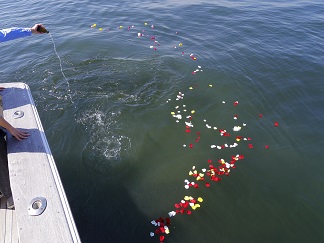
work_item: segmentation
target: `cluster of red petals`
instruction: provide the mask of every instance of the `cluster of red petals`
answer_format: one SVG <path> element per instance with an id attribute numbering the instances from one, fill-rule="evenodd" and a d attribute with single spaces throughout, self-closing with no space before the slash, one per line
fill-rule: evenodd
<path id="1" fill-rule="evenodd" d="M 234 169 L 236 168 L 235 163 L 239 160 L 245 159 L 243 155 L 239 155 L 237 156 L 233 156 L 231 157 L 231 161 L 228 163 L 231 165 L 230 168 L 227 168 L 225 162 L 224 164 L 224 160 L 220 160 L 217 162 L 221 164 L 217 167 L 213 165 L 211 160 L 208 160 L 209 165 L 208 169 L 209 168 L 206 172 L 206 174 L 210 179 L 210 180 L 215 182 L 219 182 L 222 180 L 221 176 L 224 175 L 228 176 L 230 171 L 230 169 Z M 210 187 L 211 186 L 209 182 L 206 182 L 205 185 L 206 187 Z M 200 175 L 196 173 L 191 176 L 197 177 Z M 202 181 L 206 179 L 203 177 L 199 179 Z M 196 182 L 195 185 L 197 185 Z"/>
<path id="2" fill-rule="evenodd" d="M 183 202 L 182 202 L 175 204 L 176 211 L 175 209 L 175 211 L 178 215 L 179 213 L 181 214 L 185 214 L 185 213 L 189 215 L 192 213 L 188 208 L 189 207 L 189 203 L 196 203 L 196 200 L 195 199 L 191 199 L 191 200 Z"/>
<path id="3" fill-rule="evenodd" d="M 190 182 L 189 186 L 192 187 L 197 188 L 195 189 L 199 188 L 199 185 L 196 183 L 191 184 Z M 202 178 L 202 180 L 203 180 L 203 179 Z"/>
<path id="4" fill-rule="evenodd" d="M 154 233 L 157 235 L 161 235 L 159 237 L 160 242 L 162 243 L 164 241 L 165 237 L 163 234 L 167 233 L 165 231 L 165 226 L 169 226 L 171 223 L 171 221 L 169 217 L 164 219 L 164 218 L 161 217 L 155 220 L 156 224 L 157 222 L 158 227 L 155 231 Z"/>
<path id="5" fill-rule="evenodd" d="M 165 219 L 161 217 L 160 218 L 155 220 L 156 223 L 159 223 L 159 227 L 155 230 L 155 234 L 163 234 L 165 233 L 165 229 L 164 226 L 167 225 L 167 226 L 171 224 L 171 222 L 170 218 L 165 218 Z"/>
<path id="6" fill-rule="evenodd" d="M 221 135 L 221 136 L 225 136 L 229 137 L 231 135 L 225 131 L 227 130 L 219 129 L 219 131 Z"/>

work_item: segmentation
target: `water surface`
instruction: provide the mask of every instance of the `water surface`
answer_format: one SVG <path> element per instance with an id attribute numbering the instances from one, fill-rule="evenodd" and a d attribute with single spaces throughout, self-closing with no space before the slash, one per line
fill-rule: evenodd
<path id="1" fill-rule="evenodd" d="M 1 44 L 0 82 L 26 82 L 30 87 L 64 186 L 82 242 L 159 242 L 158 237 L 150 238 L 150 232 L 156 229 L 150 222 L 158 217 L 165 217 L 184 196 L 203 197 L 204 203 L 190 215 L 178 215 L 171 220 L 170 232 L 164 242 L 321 242 L 324 238 L 324 206 L 323 125 L 324 5 L 321 1 L 161 1 L 47 1 L 29 0 L 1 4 L 1 28 L 16 26 L 29 26 L 42 22 L 52 34 L 61 61 L 63 74 L 50 35 L 34 36 Z M 206 188 L 203 182 L 198 189 L 184 190 L 184 179 L 190 179 L 188 172 L 194 164 L 199 168 L 208 167 L 207 159 L 216 162 L 221 158 L 228 160 L 235 154 L 243 154 L 245 159 L 237 162 L 237 168 L 219 183 Z M 242 141 L 237 148 L 219 150 L 210 146 L 234 142 L 236 133 L 231 130 L 236 125 L 243 126 L 240 135 L 252 138 L 251 142 Z M 186 133 L 185 123 L 187 115 L 192 115 L 194 127 L 191 133 Z M 205 124 L 229 131 L 232 137 L 221 137 L 217 130 L 207 128 Z M 182 113 L 183 118 L 178 124 L 171 111 Z M 179 91 L 185 95 L 183 100 L 175 100 Z M 200 141 L 196 143 L 196 132 L 200 132 Z M 247 148 L 249 143 L 253 143 L 254 149 Z M 274 127 L 274 121 L 279 121 L 279 127 Z M 196 56 L 195 62 L 189 54 Z M 97 28 L 89 28 L 96 23 Z M 232 105 L 239 100 L 238 106 Z"/>

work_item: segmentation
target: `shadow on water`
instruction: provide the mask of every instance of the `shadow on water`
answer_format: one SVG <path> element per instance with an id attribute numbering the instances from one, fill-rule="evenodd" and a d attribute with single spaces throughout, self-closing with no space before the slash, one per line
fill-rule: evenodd
<path id="1" fill-rule="evenodd" d="M 82 242 L 137 242 L 141 243 L 158 241 L 158 237 L 150 238 L 150 232 L 155 230 L 154 226 L 149 222 L 156 217 L 167 216 L 167 208 L 171 206 L 169 202 L 170 198 L 160 195 L 167 195 L 171 183 L 167 179 L 166 174 L 169 173 L 168 163 L 163 163 L 160 161 L 172 161 L 173 154 L 167 152 L 168 146 L 161 146 L 158 140 L 171 141 L 167 144 L 174 144 L 166 131 L 162 136 L 158 133 L 151 131 L 145 133 L 139 142 L 136 156 L 126 159 L 120 158 L 121 161 L 115 161 L 121 164 L 128 164 L 119 170 L 103 166 L 107 163 L 114 161 L 96 161 L 96 158 L 86 157 L 78 152 L 78 147 L 66 154 L 61 155 L 60 173 L 71 208 Z M 161 209 L 153 202 L 160 202 L 163 208 Z M 155 210 L 160 211 L 161 215 L 157 215 Z M 161 152 L 157 156 L 157 151 Z M 100 160 L 105 160 L 101 156 Z M 79 161 L 83 161 L 81 165 Z"/>
<path id="2" fill-rule="evenodd" d="M 114 179 L 107 179 L 95 173 L 90 173 L 90 175 L 85 175 L 78 178 L 78 183 L 72 188 L 66 187 L 67 195 L 75 195 L 70 199 L 70 203 L 74 217 L 82 242 L 130 242 L 130 238 L 132 242 L 147 242 L 149 237 L 148 233 L 142 226 L 150 222 L 140 211 L 130 195 L 126 187 L 120 182 L 118 178 Z M 63 176 L 74 177 L 72 170 L 68 175 L 66 174 Z M 75 193 L 76 189 L 80 193 Z M 65 184 L 70 186 L 70 183 Z M 94 183 L 87 183 L 91 181 Z"/>

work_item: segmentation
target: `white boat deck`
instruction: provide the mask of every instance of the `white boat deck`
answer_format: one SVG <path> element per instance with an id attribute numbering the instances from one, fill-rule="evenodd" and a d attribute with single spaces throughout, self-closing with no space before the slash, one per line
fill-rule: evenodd
<path id="1" fill-rule="evenodd" d="M 3 103 L 3 110 L 4 118 L 12 125 L 17 128 L 29 131 L 30 135 L 27 139 L 19 141 L 7 133 L 7 142 L 9 173 L 12 192 L 15 204 L 15 210 L 7 210 L 5 206 L 5 200 L 1 200 L 0 219 L 0 243 L 5 242 L 62 242 L 66 243 L 73 242 L 81 242 L 74 221 L 63 186 L 52 155 L 30 91 L 28 86 L 23 83 L 2 83 L 0 86 L 7 88 L 1 92 Z M 30 206 L 34 199 L 40 197 L 46 199 L 47 205 L 43 213 L 37 216 L 30 215 Z M 23 114 L 22 118 L 18 118 L 15 114 Z M 36 202 L 35 207 L 40 206 Z"/>

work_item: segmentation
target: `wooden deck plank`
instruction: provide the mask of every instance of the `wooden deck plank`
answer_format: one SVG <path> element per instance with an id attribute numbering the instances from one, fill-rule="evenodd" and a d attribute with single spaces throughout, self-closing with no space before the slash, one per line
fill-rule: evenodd
<path id="1" fill-rule="evenodd" d="M 7 84 L 0 84 L 7 88 L 2 93 L 4 113 L 4 117 L 9 123 L 15 127 L 29 131 L 30 137 L 22 141 L 18 141 L 9 134 L 7 136 L 9 169 L 10 179 L 13 196 L 15 203 L 19 237 L 21 242 L 80 242 L 80 240 L 68 202 L 52 155 L 50 150 L 33 100 L 28 86 L 23 83 L 11 83 Z M 32 199 L 37 197 L 44 197 L 47 201 L 47 206 L 44 212 L 38 216 L 30 216 L 28 213 L 28 206 Z M 13 114 L 17 111 L 23 111 L 25 115 L 21 118 L 14 118 Z"/>
<path id="2" fill-rule="evenodd" d="M 0 202 L 0 242 L 3 243 L 18 243 L 19 241 L 17 226 L 17 224 L 15 210 L 11 210 L 6 208 L 6 199 L 1 197 Z"/>

